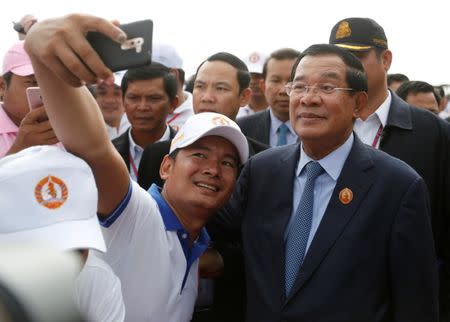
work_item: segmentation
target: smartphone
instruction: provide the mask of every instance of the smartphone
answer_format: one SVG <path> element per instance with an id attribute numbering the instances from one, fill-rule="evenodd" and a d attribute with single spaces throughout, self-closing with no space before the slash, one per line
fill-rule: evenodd
<path id="1" fill-rule="evenodd" d="M 34 109 L 44 104 L 43 103 L 43 102 L 40 89 L 39 87 L 28 87 L 26 90 L 26 95 L 27 97 L 30 110 Z"/>
<path id="2" fill-rule="evenodd" d="M 114 72 L 142 66 L 147 65 L 151 63 L 152 40 L 153 32 L 153 24 L 152 20 L 142 20 L 118 26 L 127 34 L 128 40 L 122 44 L 117 43 L 106 36 L 98 32 L 89 32 L 87 35 L 87 39 L 91 45 L 96 51 L 106 66 Z"/>

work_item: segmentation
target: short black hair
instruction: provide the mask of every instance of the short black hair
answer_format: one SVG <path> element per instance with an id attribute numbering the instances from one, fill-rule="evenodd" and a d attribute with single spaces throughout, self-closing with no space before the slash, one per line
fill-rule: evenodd
<path id="1" fill-rule="evenodd" d="M 250 83 L 250 74 L 246 65 L 243 61 L 236 56 L 230 53 L 226 52 L 218 52 L 218 53 L 211 55 L 198 66 L 197 70 L 195 75 L 197 75 L 199 70 L 205 62 L 221 61 L 230 65 L 237 69 L 237 78 L 239 86 L 239 93 L 242 93 L 243 90 L 249 87 Z M 195 78 L 194 81 L 195 83 Z"/>
<path id="2" fill-rule="evenodd" d="M 413 94 L 414 95 L 420 93 L 428 93 L 430 92 L 434 94 L 436 99 L 436 93 L 434 87 L 430 84 L 426 82 L 422 81 L 406 81 L 400 85 L 396 91 L 396 94 L 404 100 L 406 101 L 406 99 L 409 94 Z M 436 101 L 439 102 L 438 98 Z"/>
<path id="3" fill-rule="evenodd" d="M 300 56 L 301 52 L 297 50 L 290 48 L 283 48 L 275 51 L 271 53 L 268 59 L 264 62 L 263 69 L 262 73 L 263 79 L 266 79 L 267 73 L 268 63 L 271 59 L 275 60 L 279 60 L 296 59 Z"/>
<path id="4" fill-rule="evenodd" d="M 366 74 L 363 66 L 359 59 L 352 53 L 335 45 L 327 44 L 313 44 L 302 52 L 293 66 L 291 74 L 291 81 L 294 79 L 296 70 L 298 65 L 303 58 L 307 56 L 321 56 L 332 55 L 337 56 L 344 62 L 347 67 L 346 74 L 346 81 L 348 86 L 356 92 L 368 92 L 368 83 Z"/>
<path id="5" fill-rule="evenodd" d="M 394 82 L 402 82 L 409 81 L 409 79 L 406 75 L 399 73 L 396 73 L 392 74 L 388 74 L 387 77 L 387 82 L 388 86 L 392 84 Z"/>
<path id="6" fill-rule="evenodd" d="M 164 88 L 166 93 L 171 100 L 175 99 L 177 94 L 177 81 L 175 76 L 171 72 L 170 74 L 170 69 L 161 64 L 157 63 L 150 63 L 152 64 L 141 67 L 130 69 L 125 73 L 122 79 L 121 84 L 121 88 L 123 97 L 124 97 L 130 83 L 134 81 L 147 80 L 151 80 L 157 78 L 163 78 Z"/>

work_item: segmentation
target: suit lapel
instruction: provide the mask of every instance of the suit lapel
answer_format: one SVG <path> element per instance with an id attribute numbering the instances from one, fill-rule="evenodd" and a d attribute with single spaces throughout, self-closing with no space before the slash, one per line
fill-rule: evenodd
<path id="1" fill-rule="evenodd" d="M 329 251 L 344 230 L 346 226 L 356 212 L 360 204 L 365 197 L 374 180 L 369 169 L 374 165 L 369 154 L 369 148 L 363 145 L 359 139 L 355 136 L 355 141 L 339 177 L 321 222 L 311 244 L 306 256 L 303 264 L 298 274 L 296 282 L 286 302 L 290 300 L 306 283 L 327 255 Z M 340 191 L 345 188 L 350 189 L 353 193 L 353 199 L 349 204 L 345 205 L 340 201 L 339 196 Z"/>
<path id="2" fill-rule="evenodd" d="M 268 231 L 268 239 L 273 246 L 270 247 L 270 256 L 274 269 L 273 279 L 269 282 L 273 283 L 271 289 L 277 292 L 276 298 L 282 301 L 285 297 L 284 286 L 285 263 L 284 242 L 284 232 L 290 218 L 292 210 L 292 200 L 295 171 L 300 154 L 299 149 L 299 144 L 282 147 L 285 152 L 281 154 L 277 164 L 270 169 L 271 173 L 269 177 L 271 178 L 271 185 L 274 187 L 281 187 L 282 193 L 279 193 L 277 197 L 272 199 L 276 204 L 272 207 L 277 210 L 272 215 L 270 222 L 270 228 Z"/>
<path id="3" fill-rule="evenodd" d="M 269 108 L 263 112 L 261 116 L 263 121 L 261 123 L 262 126 L 260 128 L 261 138 L 261 142 L 270 146 L 270 127 L 271 123 L 270 116 Z"/>

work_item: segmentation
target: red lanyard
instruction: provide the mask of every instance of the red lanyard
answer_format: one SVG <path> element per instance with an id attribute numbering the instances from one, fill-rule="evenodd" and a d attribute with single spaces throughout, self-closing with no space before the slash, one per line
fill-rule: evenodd
<path id="1" fill-rule="evenodd" d="M 138 177 L 138 169 L 137 169 L 133 159 L 131 156 L 131 154 L 129 154 L 129 161 L 131 168 L 135 175 L 137 181 Z"/>
<path id="2" fill-rule="evenodd" d="M 378 142 L 381 136 L 383 129 L 383 125 L 381 124 L 377 132 L 372 144 L 372 147 L 376 148 Z"/>
<path id="3" fill-rule="evenodd" d="M 176 113 L 173 117 L 166 122 L 168 124 L 169 124 L 173 121 L 179 116 L 180 116 L 181 113 Z"/>

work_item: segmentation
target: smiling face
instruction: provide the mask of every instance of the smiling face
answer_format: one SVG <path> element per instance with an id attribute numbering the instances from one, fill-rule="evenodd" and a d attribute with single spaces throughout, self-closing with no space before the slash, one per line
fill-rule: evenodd
<path id="1" fill-rule="evenodd" d="M 186 217 L 193 216 L 206 219 L 225 204 L 231 196 L 237 177 L 239 156 L 236 148 L 227 140 L 221 137 L 215 136 L 208 136 L 202 138 L 185 148 L 179 149 L 175 159 L 167 156 L 163 160 L 160 171 L 161 177 L 165 182 L 163 189 L 163 195 L 178 216 Z"/>
<path id="2" fill-rule="evenodd" d="M 337 90 L 329 94 L 316 93 L 314 89 L 300 95 L 290 95 L 290 118 L 294 129 L 301 139 L 306 153 L 309 148 L 314 155 L 308 154 L 312 157 L 316 156 L 323 157 L 344 143 L 352 131 L 354 119 L 358 117 L 359 110 L 367 103 L 367 95 L 362 92 L 354 92 Z M 346 81 L 346 73 L 347 67 L 339 56 L 331 55 L 323 55 L 321 56 L 305 56 L 300 62 L 296 70 L 293 82 L 310 86 L 327 85 L 334 87 L 345 88 L 349 87 Z"/>
<path id="3" fill-rule="evenodd" d="M 97 86 L 95 96 L 97 102 L 100 108 L 105 121 L 109 125 L 114 127 L 118 127 L 124 112 L 125 111 L 123 105 L 121 88 L 114 84 L 110 85 L 103 83 L 98 85 Z"/>

